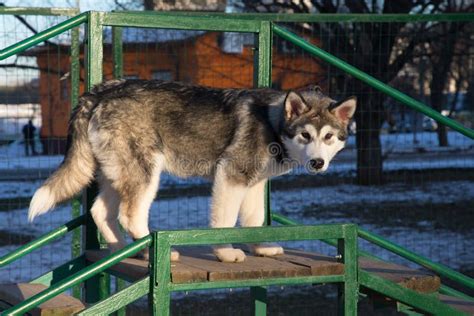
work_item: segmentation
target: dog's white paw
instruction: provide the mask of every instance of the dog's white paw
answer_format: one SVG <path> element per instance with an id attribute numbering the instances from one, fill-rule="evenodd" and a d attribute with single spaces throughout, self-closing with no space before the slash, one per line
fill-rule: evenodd
<path id="1" fill-rule="evenodd" d="M 179 259 L 180 255 L 179 252 L 173 249 L 171 249 L 171 253 L 170 260 L 173 262 L 179 261 Z"/>
<path id="2" fill-rule="evenodd" d="M 260 256 L 273 256 L 280 255 L 284 254 L 284 251 L 282 247 L 275 243 L 260 243 L 262 244 L 258 244 L 252 245 L 251 249 L 254 254 Z"/>
<path id="3" fill-rule="evenodd" d="M 226 248 L 216 248 L 214 249 L 214 253 L 218 258 L 220 261 L 225 262 L 242 262 L 245 260 L 246 256 L 244 252 L 240 249 L 237 249 L 230 247 Z"/>

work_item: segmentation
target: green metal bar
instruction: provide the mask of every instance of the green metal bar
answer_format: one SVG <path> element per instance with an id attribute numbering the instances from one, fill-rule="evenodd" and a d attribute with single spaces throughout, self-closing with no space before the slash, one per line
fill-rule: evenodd
<path id="1" fill-rule="evenodd" d="M 253 307 L 253 314 L 256 316 L 262 316 L 267 315 L 267 291 L 265 287 L 261 287 L 259 286 L 257 287 L 251 287 L 250 292 L 251 290 L 251 295 Z"/>
<path id="2" fill-rule="evenodd" d="M 126 258 L 132 256 L 151 243 L 151 236 L 147 236 L 129 245 L 106 258 L 102 259 L 52 286 L 45 290 L 25 300 L 19 304 L 5 311 L 3 315 L 21 315 L 63 292 L 69 288 L 91 278 L 92 277 L 102 272 Z"/>
<path id="3" fill-rule="evenodd" d="M 115 79 L 119 79 L 123 77 L 123 44 L 122 35 L 123 31 L 122 27 L 112 27 L 112 43 L 113 65 L 113 73 Z"/>
<path id="4" fill-rule="evenodd" d="M 424 257 L 406 249 L 391 242 L 376 234 L 367 231 L 361 228 L 360 227 L 358 233 L 360 237 L 394 253 L 402 257 L 418 264 L 424 267 L 433 271 L 442 276 L 446 277 L 463 285 L 469 288 L 474 289 L 474 279 L 464 275 L 445 266 L 444 265 L 435 263 Z"/>
<path id="5" fill-rule="evenodd" d="M 103 13 L 91 11 L 88 18 L 87 31 L 86 67 L 87 71 L 86 87 L 89 92 L 95 84 L 102 82 L 103 76 L 103 36 L 102 23 Z M 101 248 L 101 242 L 99 233 L 91 215 L 90 210 L 97 195 L 98 191 L 98 186 L 95 181 L 87 188 L 83 197 L 85 214 L 87 218 L 85 230 L 85 250 L 97 250 Z M 84 288 L 85 290 L 85 301 L 88 303 L 95 303 L 109 296 L 110 288 L 110 275 L 103 273 L 96 275 L 91 279 L 85 282 Z"/>
<path id="6" fill-rule="evenodd" d="M 10 253 L 5 255 L 0 258 L 0 267 L 3 267 L 18 259 L 43 246 L 63 236 L 69 232 L 82 225 L 85 223 L 85 219 L 84 215 L 74 219 L 48 233 L 47 233 L 36 239 L 18 248 Z"/>
<path id="7" fill-rule="evenodd" d="M 360 285 L 378 292 L 397 301 L 414 307 L 427 313 L 439 315 L 463 315 L 465 314 L 443 303 L 435 296 L 419 293 L 415 291 L 401 286 L 397 284 L 362 270 L 359 270 L 359 279 Z"/>
<path id="8" fill-rule="evenodd" d="M 334 239 L 343 238 L 343 234 L 344 227 L 353 224 L 326 224 L 328 225 L 308 226 L 252 227 L 230 228 L 199 229 L 182 231 L 182 230 L 172 232 L 169 238 L 171 246 L 188 245 L 221 244 L 238 243 L 253 243 L 279 241 L 310 240 L 316 240 L 330 237 Z M 167 231 L 158 231 L 157 235 L 166 235 L 171 233 Z"/>
<path id="9" fill-rule="evenodd" d="M 464 293 L 454 289 L 445 285 L 441 284 L 440 288 L 439 289 L 439 293 L 442 294 L 448 295 L 460 298 L 471 301 L 474 301 L 474 298 Z"/>
<path id="10" fill-rule="evenodd" d="M 205 17 L 217 19 L 224 18 L 229 18 L 278 22 L 304 22 L 308 23 L 333 22 L 354 22 L 363 23 L 384 22 L 388 23 L 393 22 L 425 22 L 474 21 L 474 14 L 470 13 L 454 13 L 432 14 L 356 14 L 352 13 L 348 14 L 326 14 L 300 13 L 296 14 L 274 13 L 232 13 L 210 12 L 188 11 L 130 11 L 128 12 L 136 14 L 163 15 L 172 15 L 180 17 Z"/>
<path id="11" fill-rule="evenodd" d="M 74 109 L 78 104 L 80 89 L 80 45 L 79 28 L 77 27 L 71 30 L 71 49 L 70 53 L 71 57 L 70 83 L 71 91 L 70 97 L 71 109 Z M 81 247 L 82 241 L 81 230 L 74 230 L 72 237 L 71 252 L 72 258 L 80 257 L 81 252 Z M 71 209 L 72 217 L 75 218 L 81 215 L 81 203 L 80 198 L 76 197 L 71 202 Z M 71 290 L 74 298 L 81 299 L 82 291 L 80 287 L 75 287 Z"/>
<path id="12" fill-rule="evenodd" d="M 206 17 L 176 18 L 176 16 L 170 15 L 142 14 L 137 12 L 113 12 L 104 14 L 103 25 L 114 26 L 149 28 L 156 28 L 171 29 L 212 31 L 233 32 L 245 32 L 254 33 L 259 32 L 260 21 L 244 20 L 240 20 L 233 18 L 228 18 L 210 19 Z"/>
<path id="13" fill-rule="evenodd" d="M 203 282 L 187 283 L 171 284 L 171 291 L 177 291 L 202 290 L 231 288 L 256 287 L 277 285 L 281 286 L 288 285 L 309 284 L 326 283 L 335 283 L 344 282 L 344 275 L 329 275 L 325 276 L 315 276 L 297 277 L 263 278 L 259 279 L 237 280 Z"/>
<path id="14" fill-rule="evenodd" d="M 81 316 L 92 315 L 90 316 L 101 315 L 107 315 L 119 310 L 119 309 L 124 307 L 140 298 L 145 295 L 149 292 L 150 282 L 150 277 L 145 277 L 147 278 L 142 279 L 118 292 L 78 313 L 75 315 Z"/>
<path id="15" fill-rule="evenodd" d="M 19 53 L 35 45 L 80 25 L 81 24 L 87 21 L 88 13 L 84 13 L 79 15 L 58 24 L 41 32 L 10 46 L 0 50 L 0 60 L 2 60 Z"/>
<path id="16" fill-rule="evenodd" d="M 39 16 L 37 15 L 52 16 L 74 16 L 81 12 L 75 8 L 57 8 L 35 7 L 0 7 L 0 15 L 32 15 Z"/>
<path id="17" fill-rule="evenodd" d="M 344 272 L 345 281 L 344 284 L 344 315 L 357 315 L 357 305 L 359 292 L 358 277 L 358 257 L 357 234 L 357 226 L 353 225 L 344 226 L 343 252 Z"/>
<path id="18" fill-rule="evenodd" d="M 449 287 L 445 285 L 441 285 L 440 290 L 441 293 L 465 299 L 474 300 L 471 296 L 465 294 Z M 272 216 L 273 220 L 281 224 L 286 225 L 300 225 L 297 222 L 287 218 L 281 214 L 273 213 Z M 373 259 L 383 261 L 383 260 L 367 252 L 359 250 L 359 255 Z M 332 240 L 324 239 L 323 238 L 323 242 L 333 246 L 338 244 Z M 395 249 L 388 249 L 396 254 L 400 255 L 399 250 L 394 248 Z M 448 269 L 455 273 L 459 273 L 449 268 L 445 267 L 443 268 Z M 409 251 L 399 246 L 393 245 L 397 247 L 409 252 Z M 429 260 L 425 258 L 429 264 L 435 264 Z M 359 226 L 358 233 L 360 234 L 362 230 Z M 419 263 L 413 260 L 412 261 L 419 264 Z M 462 273 L 461 276 L 466 277 Z M 391 244 L 389 240 L 387 242 Z M 414 254 L 415 256 L 419 255 Z M 407 258 L 405 259 L 412 260 Z M 449 278 L 448 276 L 445 277 Z"/>
<path id="19" fill-rule="evenodd" d="M 42 284 L 48 287 L 57 283 L 62 280 L 68 276 L 81 270 L 86 266 L 86 260 L 84 255 L 82 255 L 69 261 L 33 280 L 28 283 L 35 284 Z"/>
<path id="20" fill-rule="evenodd" d="M 149 307 L 153 315 L 169 315 L 170 311 L 171 289 L 171 271 L 170 254 L 171 248 L 170 241 L 170 237 L 178 232 L 164 233 L 155 232 L 153 233 L 154 237 L 153 252 L 152 270 L 150 289 L 151 300 L 152 306 Z"/>
<path id="21" fill-rule="evenodd" d="M 438 122 L 451 128 L 472 139 L 474 139 L 474 130 L 466 127 L 454 120 L 444 116 L 435 110 L 428 106 L 391 87 L 384 83 L 342 60 L 330 54 L 318 47 L 306 41 L 300 37 L 277 25 L 273 25 L 273 32 L 279 36 L 328 63 L 338 68 L 371 86 L 387 95 L 417 111 L 422 113 Z"/>

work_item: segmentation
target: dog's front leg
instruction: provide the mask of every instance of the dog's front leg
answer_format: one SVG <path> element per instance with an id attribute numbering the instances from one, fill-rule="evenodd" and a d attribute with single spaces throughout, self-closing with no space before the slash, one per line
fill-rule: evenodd
<path id="1" fill-rule="evenodd" d="M 248 190 L 247 186 L 236 181 L 225 172 L 224 167 L 220 165 L 217 170 L 213 188 L 210 222 L 211 228 L 217 228 L 234 227 L 236 223 L 241 204 Z M 213 247 L 214 253 L 221 262 L 241 262 L 245 260 L 245 255 L 242 250 L 233 248 L 231 244 L 225 244 L 221 245 L 216 245 Z"/>
<path id="2" fill-rule="evenodd" d="M 240 211 L 240 222 L 243 227 L 259 227 L 264 224 L 265 216 L 265 207 L 264 203 L 265 199 L 265 185 L 267 180 L 264 180 L 250 187 L 242 203 Z M 285 253 L 282 247 L 275 243 L 260 243 L 258 244 L 253 244 L 249 245 L 250 251 L 259 256 L 273 256 Z"/>

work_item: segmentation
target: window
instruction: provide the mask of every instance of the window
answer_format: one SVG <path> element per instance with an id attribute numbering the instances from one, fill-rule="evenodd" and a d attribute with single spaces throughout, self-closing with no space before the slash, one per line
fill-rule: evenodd
<path id="1" fill-rule="evenodd" d="M 173 78 L 171 71 L 165 70 L 158 70 L 152 72 L 152 79 L 169 81 L 174 79 Z"/>

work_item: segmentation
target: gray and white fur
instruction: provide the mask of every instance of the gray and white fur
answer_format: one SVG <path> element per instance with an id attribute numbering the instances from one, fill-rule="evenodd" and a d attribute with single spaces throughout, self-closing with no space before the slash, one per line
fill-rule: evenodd
<path id="1" fill-rule="evenodd" d="M 199 176 L 214 179 L 210 220 L 210 227 L 235 227 L 238 218 L 242 226 L 262 226 L 264 221 L 264 187 L 267 179 L 287 172 L 298 165 L 306 165 L 311 172 L 325 171 L 335 154 L 344 147 L 348 123 L 355 111 L 356 101 L 353 97 L 338 103 L 323 94 L 318 88 L 286 92 L 269 89 L 216 89 L 173 82 L 136 80 L 116 80 L 103 83 L 83 95 L 70 120 L 68 149 L 62 164 L 35 193 L 30 205 L 29 220 L 48 211 L 56 205 L 75 196 L 96 177 L 100 190 L 90 212 L 112 251 L 125 247 L 125 241 L 119 229 L 119 222 L 132 238 L 138 239 L 148 235 L 148 212 L 158 190 L 160 174 L 164 171 L 182 177 Z M 221 245 L 214 248 L 215 255 L 223 262 L 242 262 L 245 258 L 244 252 L 229 245 Z M 283 253 L 283 248 L 274 244 L 258 244 L 251 247 L 257 255 L 271 256 Z M 178 252 L 172 251 L 172 260 L 178 260 Z"/>

